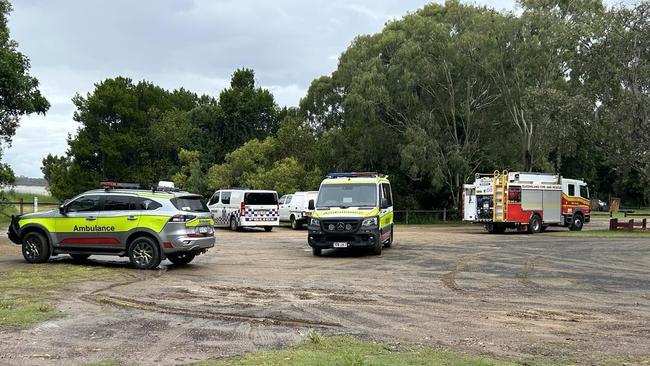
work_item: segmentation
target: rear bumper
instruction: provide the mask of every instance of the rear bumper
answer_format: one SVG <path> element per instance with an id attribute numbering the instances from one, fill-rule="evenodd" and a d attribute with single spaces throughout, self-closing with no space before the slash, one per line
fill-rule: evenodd
<path id="1" fill-rule="evenodd" d="M 280 222 L 279 219 L 267 220 L 261 220 L 257 218 L 249 218 L 245 217 L 240 219 L 240 226 L 243 227 L 254 227 L 275 226 L 279 226 Z"/>
<path id="2" fill-rule="evenodd" d="M 216 241 L 214 236 L 208 237 L 202 237 L 198 238 L 194 237 L 181 236 L 173 239 L 164 243 L 164 254 L 170 254 L 182 252 L 204 252 L 213 247 L 214 247 Z"/>

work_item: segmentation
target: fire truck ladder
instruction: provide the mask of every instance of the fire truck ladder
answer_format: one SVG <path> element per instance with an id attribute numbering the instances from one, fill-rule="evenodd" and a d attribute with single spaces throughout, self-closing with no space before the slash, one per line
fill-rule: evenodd
<path id="1" fill-rule="evenodd" d="M 506 192 L 508 176 L 508 172 L 506 171 L 500 172 L 495 170 L 494 175 L 494 180 L 493 203 L 493 222 L 501 222 L 505 221 L 506 217 L 507 208 L 506 204 Z"/>

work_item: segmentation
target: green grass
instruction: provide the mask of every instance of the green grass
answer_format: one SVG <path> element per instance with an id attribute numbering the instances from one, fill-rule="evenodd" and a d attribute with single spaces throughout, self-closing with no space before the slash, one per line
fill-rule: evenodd
<path id="1" fill-rule="evenodd" d="M 628 237 L 641 237 L 650 238 L 650 231 L 644 232 L 635 231 L 637 232 L 618 231 L 612 231 L 605 229 L 599 230 L 575 231 L 564 231 L 550 232 L 545 235 L 564 237 L 580 237 L 603 238 Z"/>
<path id="2" fill-rule="evenodd" d="M 61 296 L 57 292 L 64 286 L 86 280 L 100 280 L 107 279 L 121 275 L 123 271 L 115 269 L 68 264 L 49 263 L 47 264 L 33 265 L 27 264 L 16 269 L 0 269 L 0 326 L 9 326 L 25 328 L 35 323 L 44 321 L 62 315 L 62 313 L 56 310 L 51 303 L 56 296 Z"/>
<path id="3" fill-rule="evenodd" d="M 487 357 L 478 357 L 468 356 L 448 351 L 419 347 L 408 347 L 398 350 L 392 350 L 384 345 L 366 342 L 347 336 L 323 337 L 311 332 L 303 342 L 296 346 L 285 350 L 267 351 L 253 353 L 240 357 L 218 360 L 211 360 L 199 363 L 196 365 L 211 366 L 246 366 L 269 365 L 319 365 L 323 366 L 346 365 L 350 366 L 363 365 L 372 365 L 376 366 L 387 365 L 415 365 L 480 366 L 517 365 Z"/>

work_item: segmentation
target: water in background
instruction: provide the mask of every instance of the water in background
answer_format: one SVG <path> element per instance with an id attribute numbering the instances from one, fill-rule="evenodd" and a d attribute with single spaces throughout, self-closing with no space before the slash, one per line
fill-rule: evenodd
<path id="1" fill-rule="evenodd" d="M 21 185 L 17 185 L 12 188 L 17 192 L 22 193 L 26 193 L 44 195 L 50 195 L 45 186 L 33 186 Z"/>

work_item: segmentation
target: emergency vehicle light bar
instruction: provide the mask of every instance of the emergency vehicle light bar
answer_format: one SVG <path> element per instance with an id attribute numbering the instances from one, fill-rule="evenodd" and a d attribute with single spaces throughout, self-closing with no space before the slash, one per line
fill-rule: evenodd
<path id="1" fill-rule="evenodd" d="M 327 174 L 327 178 L 336 178 L 355 177 L 384 177 L 384 175 L 376 172 L 349 172 L 347 173 L 329 173 Z"/>
<path id="2" fill-rule="evenodd" d="M 136 183 L 125 183 L 109 181 L 103 181 L 101 182 L 100 183 L 100 187 L 104 189 L 140 189 L 140 185 Z"/>

